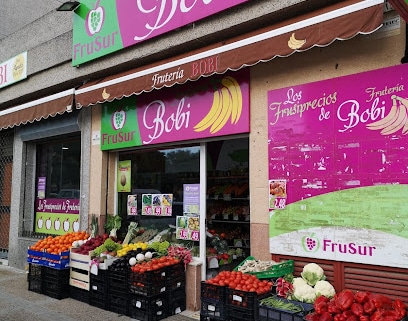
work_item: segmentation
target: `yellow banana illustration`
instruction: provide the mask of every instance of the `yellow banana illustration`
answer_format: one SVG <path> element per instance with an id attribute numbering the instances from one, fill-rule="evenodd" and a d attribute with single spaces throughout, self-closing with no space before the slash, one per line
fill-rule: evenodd
<path id="1" fill-rule="evenodd" d="M 404 108 L 406 111 L 407 115 L 408 115 L 408 103 L 408 99 L 399 97 L 395 97 L 400 101 L 400 108 Z M 408 116 L 407 117 L 407 120 L 404 125 L 402 130 L 402 134 L 406 135 L 407 133 L 408 135 Z"/>
<path id="2" fill-rule="evenodd" d="M 367 124 L 366 127 L 371 130 L 376 130 L 383 129 L 388 126 L 392 124 L 396 119 L 398 115 L 399 106 L 397 105 L 397 101 L 394 95 L 391 98 L 393 102 L 390 110 L 388 114 L 383 118 L 373 123 Z"/>
<path id="3" fill-rule="evenodd" d="M 105 100 L 109 98 L 110 96 L 110 94 L 106 92 L 106 88 L 104 88 L 102 94 L 103 99 L 105 99 Z"/>
<path id="4" fill-rule="evenodd" d="M 225 87 L 222 87 L 221 91 L 222 101 L 222 110 L 219 116 L 214 122 L 210 129 L 210 133 L 215 133 L 222 129 L 223 127 L 226 123 L 231 115 L 232 108 L 232 104 L 231 97 L 229 90 Z"/>
<path id="5" fill-rule="evenodd" d="M 407 121 L 408 116 L 407 115 L 407 111 L 404 105 L 403 106 L 402 104 L 398 106 L 398 114 L 394 122 L 383 129 L 381 132 L 382 135 L 389 135 L 394 133 L 398 131 L 402 128 L 403 128 Z"/>
<path id="6" fill-rule="evenodd" d="M 237 82 L 235 78 L 229 76 L 222 78 L 222 83 L 225 87 L 229 89 L 231 96 L 232 109 L 231 118 L 231 124 L 235 124 L 239 121 L 242 111 L 242 94 L 241 89 L 238 82 Z"/>
<path id="7" fill-rule="evenodd" d="M 197 132 L 200 132 L 205 130 L 210 127 L 219 116 L 223 108 L 221 99 L 220 94 L 220 93 L 217 89 L 214 93 L 213 102 L 209 112 L 207 114 L 199 123 L 194 126 L 194 130 Z"/>
<path id="8" fill-rule="evenodd" d="M 306 43 L 306 39 L 300 40 L 296 39 L 295 37 L 295 33 L 292 33 L 288 41 L 288 47 L 294 50 L 299 49 Z"/>

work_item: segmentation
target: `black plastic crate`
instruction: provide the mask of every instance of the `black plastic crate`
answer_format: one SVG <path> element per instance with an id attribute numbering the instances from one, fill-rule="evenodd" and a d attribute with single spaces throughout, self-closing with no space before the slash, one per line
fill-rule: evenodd
<path id="1" fill-rule="evenodd" d="M 109 270 L 108 273 L 108 284 L 109 292 L 116 295 L 120 296 L 129 293 L 129 273 L 127 270 L 121 271 L 113 271 Z"/>
<path id="2" fill-rule="evenodd" d="M 129 291 L 131 294 L 135 294 L 149 296 L 154 296 L 162 293 L 166 291 L 166 269 L 162 267 L 162 269 L 150 271 L 147 271 L 143 273 L 139 273 L 131 272 L 129 280 Z"/>
<path id="3" fill-rule="evenodd" d="M 30 263 L 29 265 L 28 274 L 28 279 L 33 278 L 42 278 L 43 274 L 43 271 L 45 267 L 41 265 L 33 264 Z"/>
<path id="4" fill-rule="evenodd" d="M 159 295 L 149 297 L 137 295 L 131 295 L 130 299 L 129 308 L 129 316 L 132 318 L 143 321 L 154 321 L 161 320 L 167 317 L 167 295 L 168 294 L 164 293 Z"/>
<path id="5" fill-rule="evenodd" d="M 28 290 L 34 292 L 42 294 L 43 292 L 43 282 L 41 278 L 42 277 L 30 277 L 28 281 Z"/>
<path id="6" fill-rule="evenodd" d="M 74 286 L 70 286 L 70 297 L 75 300 L 89 304 L 90 292 L 84 289 L 79 288 Z"/>
<path id="7" fill-rule="evenodd" d="M 133 283 L 140 283 L 144 285 L 160 285 L 160 284 L 165 282 L 166 280 L 167 269 L 166 268 L 163 268 L 159 269 L 150 271 L 146 271 L 142 273 L 138 273 L 136 272 L 130 271 L 129 276 L 130 282 Z"/>
<path id="8" fill-rule="evenodd" d="M 186 295 L 184 287 L 183 289 L 179 289 L 172 291 L 167 291 L 168 311 L 167 313 L 169 317 L 170 316 L 178 314 L 185 310 L 186 310 Z"/>
<path id="9" fill-rule="evenodd" d="M 286 303 L 292 303 L 304 311 L 298 312 L 293 312 L 285 310 L 279 309 L 264 305 L 260 304 L 259 307 L 259 321 L 302 321 L 304 317 L 308 313 L 313 310 L 313 304 L 306 303 L 295 301 L 288 300 L 283 298 L 276 298 Z"/>
<path id="10" fill-rule="evenodd" d="M 69 273 L 70 273 L 69 269 L 65 269 L 59 270 L 48 267 L 44 267 L 43 271 L 43 281 L 42 286 L 43 294 L 56 299 L 62 299 L 70 297 Z"/>
<path id="11" fill-rule="evenodd" d="M 107 293 L 108 291 L 108 282 L 107 271 L 102 271 L 105 273 L 101 273 L 99 270 L 98 275 L 90 274 L 90 291 L 94 292 L 103 293 Z"/>
<path id="12" fill-rule="evenodd" d="M 108 310 L 109 305 L 108 302 L 108 293 L 102 293 L 95 291 L 90 290 L 89 303 L 92 306 L 94 306 L 101 309 Z"/>
<path id="13" fill-rule="evenodd" d="M 129 299 L 127 294 L 121 295 L 117 295 L 109 293 L 108 296 L 108 305 L 107 310 L 108 310 L 115 313 L 128 316 L 129 312 Z"/>
<path id="14" fill-rule="evenodd" d="M 172 265 L 171 265 L 167 267 L 166 275 L 167 279 L 169 279 L 177 277 L 184 275 L 185 277 L 185 269 L 184 264 L 181 260 L 179 263 Z"/>
<path id="15" fill-rule="evenodd" d="M 207 283 L 203 280 L 201 283 L 201 299 L 207 299 L 216 300 L 226 304 L 226 291 L 227 287 L 223 286 L 220 286 L 212 284 Z"/>
<path id="16" fill-rule="evenodd" d="M 173 291 L 179 289 L 184 289 L 185 291 L 186 279 L 186 278 L 184 274 L 173 278 L 168 279 L 166 282 L 166 287 L 165 285 L 166 291 Z"/>
<path id="17" fill-rule="evenodd" d="M 250 321 L 248 320 L 255 321 L 259 321 L 259 310 L 256 306 L 256 308 L 251 308 L 251 309 L 240 307 L 236 307 L 229 305 L 227 307 L 227 315 L 228 315 L 226 320 L 231 321 Z"/>
<path id="18" fill-rule="evenodd" d="M 200 320 L 204 321 L 209 320 L 227 320 L 227 306 L 226 308 L 225 302 L 217 300 L 211 299 L 205 299 L 201 298 Z"/>
<path id="19" fill-rule="evenodd" d="M 262 298 L 271 295 L 269 294 L 261 295 L 257 295 L 257 293 L 255 292 L 251 292 L 227 288 L 226 291 L 227 296 L 226 299 L 227 306 L 238 307 L 240 307 L 251 310 L 258 309 L 259 301 Z"/>

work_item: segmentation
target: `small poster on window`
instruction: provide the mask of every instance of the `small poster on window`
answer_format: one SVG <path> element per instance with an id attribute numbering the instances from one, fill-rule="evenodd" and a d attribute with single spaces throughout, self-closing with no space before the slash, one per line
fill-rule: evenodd
<path id="1" fill-rule="evenodd" d="M 142 194 L 142 215 L 166 216 L 172 216 L 173 194 Z"/>
<path id="2" fill-rule="evenodd" d="M 40 199 L 44 199 L 45 198 L 46 184 L 46 177 L 38 177 L 37 193 L 37 197 Z"/>
<path id="3" fill-rule="evenodd" d="M 126 160 L 124 161 L 120 161 L 118 162 L 117 181 L 117 188 L 118 192 L 130 192 L 131 190 L 131 160 Z"/>
<path id="4" fill-rule="evenodd" d="M 128 195 L 127 208 L 127 214 L 130 215 L 137 215 L 137 195 Z"/>

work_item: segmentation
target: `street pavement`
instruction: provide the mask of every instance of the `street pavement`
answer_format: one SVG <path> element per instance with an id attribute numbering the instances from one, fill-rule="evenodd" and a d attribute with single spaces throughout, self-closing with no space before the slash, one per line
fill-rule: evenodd
<path id="1" fill-rule="evenodd" d="M 33 292 L 28 290 L 27 272 L 7 266 L 0 261 L 0 321 L 55 321 L 59 320 L 64 321 L 79 321 L 102 320 L 104 321 L 117 320 L 123 321 L 136 320 L 129 317 L 95 307 L 71 298 L 67 298 L 60 300 L 55 299 L 45 295 Z M 184 311 L 181 313 L 162 320 L 165 321 L 194 321 L 199 320 L 199 312 Z"/>

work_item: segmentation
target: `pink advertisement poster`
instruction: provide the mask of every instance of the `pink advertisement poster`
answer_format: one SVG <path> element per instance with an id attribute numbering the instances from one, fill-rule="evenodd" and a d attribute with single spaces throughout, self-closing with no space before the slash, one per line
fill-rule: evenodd
<path id="1" fill-rule="evenodd" d="M 269 189 L 270 245 L 271 253 L 398 267 L 408 267 L 406 252 L 408 245 L 408 231 L 405 227 L 408 223 L 408 133 L 408 65 L 399 65 L 382 69 L 275 90 L 268 91 L 268 132 L 269 182 L 285 181 L 285 206 L 278 207 L 282 201 L 277 202 L 275 194 L 281 191 L 274 185 Z"/>

